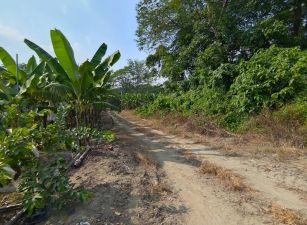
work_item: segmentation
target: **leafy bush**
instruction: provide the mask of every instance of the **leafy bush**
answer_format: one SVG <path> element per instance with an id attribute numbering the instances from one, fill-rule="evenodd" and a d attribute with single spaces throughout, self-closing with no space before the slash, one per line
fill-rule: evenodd
<path id="1" fill-rule="evenodd" d="M 261 112 L 262 108 L 268 108 L 271 110 L 277 110 L 295 99 L 301 98 L 306 95 L 307 77 L 307 52 L 299 50 L 298 48 L 279 48 L 275 46 L 271 46 L 270 48 L 258 51 L 249 61 L 243 62 L 237 65 L 233 64 L 222 64 L 214 70 L 208 72 L 205 80 L 202 85 L 198 85 L 197 88 L 186 91 L 178 87 L 176 92 L 165 93 L 157 95 L 156 99 L 144 106 L 137 109 L 137 112 L 142 115 L 151 115 L 159 111 L 178 112 L 187 115 L 200 114 L 210 116 L 215 119 L 216 123 L 223 127 L 234 131 L 240 128 L 241 125 L 247 121 L 250 116 Z"/>
<path id="2" fill-rule="evenodd" d="M 279 107 L 292 100 L 297 96 L 302 94 L 304 90 L 306 95 L 307 77 L 307 51 L 301 51 L 297 48 L 279 48 L 275 46 L 271 46 L 269 49 L 261 50 L 256 53 L 249 61 L 240 64 L 240 74 L 236 79 L 230 90 L 231 99 L 231 103 L 236 111 L 249 113 L 256 112 L 260 112 L 263 107 L 275 108 Z"/>
<path id="3" fill-rule="evenodd" d="M 209 86 L 215 89 L 218 89 L 226 93 L 229 89 L 231 85 L 232 85 L 235 78 L 239 75 L 238 66 L 234 64 L 230 64 L 226 63 L 228 64 L 223 64 L 221 65 L 215 70 L 211 72 L 211 78 L 210 76 Z"/>
<path id="4" fill-rule="evenodd" d="M 2 186 L 7 184 L 12 180 L 17 178 L 20 179 L 20 184 L 19 191 L 23 193 L 23 206 L 30 215 L 35 208 L 50 207 L 61 208 L 73 201 L 80 200 L 86 200 L 89 196 L 88 192 L 80 188 L 74 188 L 66 174 L 65 160 L 61 158 L 61 152 L 66 151 L 81 151 L 80 141 L 96 138 L 103 139 L 108 142 L 114 140 L 115 136 L 111 131 L 98 131 L 91 128 L 84 127 L 72 128 L 73 129 L 66 128 L 65 120 L 68 108 L 59 106 L 54 124 L 50 124 L 45 127 L 40 125 L 35 122 L 43 113 L 37 113 L 31 110 L 22 113 L 19 105 L 8 105 L 1 111 L 0 148 L 0 185 Z M 8 128 L 6 131 L 4 127 Z"/>
<path id="5" fill-rule="evenodd" d="M 53 159 L 53 161 L 51 160 L 37 162 L 33 164 L 22 174 L 21 178 L 21 182 L 19 188 L 20 192 L 24 194 L 23 201 L 24 208 L 27 210 L 28 214 L 32 214 L 35 209 L 39 208 L 50 207 L 58 209 L 62 209 L 63 207 L 67 206 L 75 201 L 85 201 L 90 197 L 90 193 L 80 188 L 75 188 L 69 181 L 69 179 L 66 175 L 66 168 L 63 159 Z"/>
<path id="6" fill-rule="evenodd" d="M 121 108 L 124 109 L 134 109 L 141 106 L 146 104 L 154 100 L 156 95 L 154 94 L 156 93 L 124 93 L 121 97 Z"/>
<path id="7" fill-rule="evenodd" d="M 221 43 L 214 43 L 210 45 L 202 52 L 200 53 L 199 54 L 196 61 L 196 67 L 200 68 L 198 69 L 205 68 L 209 68 L 213 70 L 214 70 L 220 66 L 221 64 L 227 60 L 226 57 L 225 50 Z"/>

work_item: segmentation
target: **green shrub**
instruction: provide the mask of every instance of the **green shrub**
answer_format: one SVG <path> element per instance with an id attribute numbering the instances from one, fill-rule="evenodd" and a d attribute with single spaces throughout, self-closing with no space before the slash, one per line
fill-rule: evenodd
<path id="1" fill-rule="evenodd" d="M 7 185 L 12 179 L 19 179 L 20 183 L 19 191 L 23 193 L 23 207 L 30 215 L 34 209 L 41 208 L 46 206 L 50 207 L 61 208 L 74 201 L 79 200 L 86 200 L 89 196 L 88 192 L 80 188 L 76 188 L 70 182 L 66 172 L 66 163 L 61 157 L 63 151 L 73 151 L 82 150 L 81 142 L 96 138 L 102 139 L 108 142 L 114 140 L 115 136 L 111 131 L 98 131 L 94 129 L 81 126 L 77 128 L 67 129 L 65 122 L 68 108 L 62 107 L 58 108 L 57 115 L 54 123 L 46 126 L 40 125 L 35 121 L 47 111 L 38 113 L 31 110 L 26 111 L 22 111 L 18 105 L 8 105 L 1 111 L 0 116 L 0 186 Z"/>
<path id="2" fill-rule="evenodd" d="M 218 92 L 215 90 L 206 87 L 206 88 L 197 89 L 179 93 L 159 94 L 154 101 L 144 106 L 137 109 L 137 113 L 144 115 L 151 115 L 159 111 L 179 112 L 187 115 L 197 113 L 195 114 L 213 115 L 218 113 L 222 113 L 225 109 L 223 102 L 225 98 L 225 96 L 222 92 Z"/>
<path id="3" fill-rule="evenodd" d="M 230 90 L 231 102 L 233 108 L 240 112 L 252 113 L 253 112 L 260 112 L 263 107 L 275 108 L 279 107 L 292 100 L 306 90 L 307 82 L 307 51 L 301 51 L 297 48 L 279 48 L 275 46 L 271 46 L 269 49 L 261 50 L 256 53 L 249 61 L 240 64 L 240 74 L 236 79 Z"/>
<path id="4" fill-rule="evenodd" d="M 158 94 L 154 100 L 137 109 L 137 113 L 146 116 L 162 111 L 171 112 L 177 112 L 186 115 L 198 114 L 212 117 L 218 125 L 230 130 L 236 131 L 246 124 L 250 117 L 259 114 L 265 107 L 269 110 L 277 110 L 274 116 L 280 120 L 285 117 L 284 121 L 291 121 L 287 117 L 292 115 L 292 120 L 298 123 L 304 118 L 302 114 L 295 115 L 302 111 L 302 105 L 305 106 L 305 103 L 299 104 L 297 100 L 295 104 L 286 105 L 296 99 L 301 99 L 300 102 L 307 102 L 301 97 L 307 95 L 307 51 L 302 51 L 297 48 L 280 48 L 272 45 L 269 49 L 259 50 L 249 61 L 243 62 L 237 65 L 233 64 L 221 64 L 217 69 L 206 72 L 206 76 L 202 85 L 198 85 L 196 88 L 185 91 L 185 88 L 178 88 L 171 92 Z M 191 79 L 195 79 L 195 74 L 192 74 Z"/>
<path id="5" fill-rule="evenodd" d="M 307 101 L 304 99 L 299 99 L 293 103 L 285 105 L 285 106 L 274 112 L 273 111 L 273 116 L 282 120 L 285 122 L 292 123 L 294 122 L 302 125 L 306 123 L 307 121 Z"/>
<path id="6" fill-rule="evenodd" d="M 121 97 L 121 108 L 124 109 L 134 109 L 141 106 L 146 104 L 154 100 L 156 96 L 156 94 L 154 93 L 124 93 Z"/>
<path id="7" fill-rule="evenodd" d="M 211 77 L 209 83 L 209 85 L 211 88 L 218 89 L 226 93 L 229 89 L 231 85 L 232 85 L 235 78 L 239 75 L 238 66 L 234 64 L 225 63 L 227 64 L 223 64 L 220 66 L 215 70 L 211 72 Z"/>
<path id="8" fill-rule="evenodd" d="M 225 103 L 224 105 L 225 98 L 225 94 L 222 92 L 218 90 L 206 87 L 201 89 L 197 92 L 197 97 L 194 101 L 192 106 L 191 107 L 191 112 L 199 114 L 208 115 L 216 115 L 224 112 L 225 110 Z"/>
<path id="9" fill-rule="evenodd" d="M 22 174 L 20 183 L 19 190 L 24 195 L 23 199 L 23 203 L 24 207 L 29 215 L 31 215 L 35 209 L 40 208 L 46 207 L 50 207 L 58 209 L 61 209 L 77 201 L 84 201 L 90 198 L 90 193 L 86 191 L 81 188 L 75 188 L 73 184 L 70 183 L 69 179 L 66 175 L 66 168 L 63 159 L 52 159 L 54 160 L 42 161 L 34 163 Z"/>

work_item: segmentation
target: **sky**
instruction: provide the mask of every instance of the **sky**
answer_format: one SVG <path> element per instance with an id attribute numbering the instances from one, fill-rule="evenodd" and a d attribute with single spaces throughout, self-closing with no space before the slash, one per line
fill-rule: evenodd
<path id="1" fill-rule="evenodd" d="M 54 55 L 52 48 L 49 30 L 56 28 L 62 31 L 72 45 L 77 63 L 82 63 L 85 59 L 90 59 L 101 44 L 105 42 L 108 46 L 108 55 L 119 49 L 122 55 L 120 61 L 112 68 L 117 69 L 126 65 L 127 59 L 144 59 L 147 54 L 138 50 L 135 40 L 135 32 L 137 25 L 135 8 L 138 0 L 9 0 L 11 1 L 0 0 L 0 4 L 2 9 L 0 15 L 0 46 L 7 50 L 14 58 L 17 53 L 19 56 L 19 62 L 26 62 L 29 57 L 36 54 L 23 43 L 24 37 L 32 41 L 47 50 L 50 54 Z"/>

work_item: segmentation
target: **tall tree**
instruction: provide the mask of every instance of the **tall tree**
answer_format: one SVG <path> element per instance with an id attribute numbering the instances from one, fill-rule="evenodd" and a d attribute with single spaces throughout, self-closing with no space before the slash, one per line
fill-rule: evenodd
<path id="1" fill-rule="evenodd" d="M 115 77 L 114 81 L 116 86 L 120 88 L 125 92 L 129 92 L 138 91 L 144 86 L 147 86 L 151 84 L 156 74 L 156 70 L 150 70 L 146 65 L 144 61 L 141 61 L 129 59 L 128 61 L 128 65 L 121 69 L 115 72 Z"/>
<path id="2" fill-rule="evenodd" d="M 140 49 L 146 49 L 152 53 L 147 60 L 149 66 L 160 66 L 162 75 L 174 81 L 179 81 L 184 79 L 194 72 L 199 66 L 199 57 L 204 58 L 204 52 L 211 52 L 206 48 L 212 48 L 212 45 L 221 45 L 227 62 L 232 63 L 239 61 L 241 59 L 249 59 L 259 48 L 267 48 L 273 44 L 283 47 L 299 46 L 302 48 L 307 48 L 307 4 L 304 4 L 302 0 L 265 0 L 261 1 L 255 0 L 248 1 L 244 0 L 225 0 L 221 1 L 209 0 L 141 0 L 137 6 L 137 14 L 138 28 L 136 33 L 138 45 Z M 225 63 L 224 59 L 219 63 Z M 203 67 L 207 67 L 204 63 Z"/>

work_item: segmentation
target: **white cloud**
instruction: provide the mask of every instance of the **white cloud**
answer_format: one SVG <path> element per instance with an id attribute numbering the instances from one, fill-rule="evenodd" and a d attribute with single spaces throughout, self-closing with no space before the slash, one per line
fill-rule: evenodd
<path id="1" fill-rule="evenodd" d="M 25 40 L 23 39 L 27 37 L 28 36 L 20 32 L 16 29 L 12 27 L 8 26 L 3 26 L 5 25 L 0 24 L 0 36 L 1 36 L 9 40 L 13 41 L 17 41 L 19 42 Z"/>
<path id="2" fill-rule="evenodd" d="M 77 52 L 78 53 L 82 52 L 82 48 L 80 43 L 78 42 L 74 42 L 72 45 L 73 50 Z"/>

